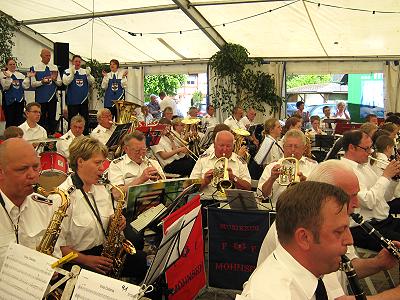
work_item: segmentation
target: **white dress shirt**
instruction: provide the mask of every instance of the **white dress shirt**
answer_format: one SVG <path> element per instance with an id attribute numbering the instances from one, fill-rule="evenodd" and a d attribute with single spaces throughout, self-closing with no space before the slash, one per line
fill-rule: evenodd
<path id="1" fill-rule="evenodd" d="M 151 146 L 151 148 L 161 165 L 163 167 L 171 163 L 175 160 L 177 160 L 181 158 L 178 154 L 175 154 L 165 160 L 160 157 L 159 152 L 166 151 L 164 152 L 169 152 L 173 150 L 171 142 L 169 138 L 163 135 L 162 135 L 158 144 L 153 146 Z"/>
<path id="2" fill-rule="evenodd" d="M 94 84 L 95 80 L 93 76 L 89 73 L 88 74 L 87 69 L 79 68 L 81 69 L 76 70 L 74 66 L 72 66 L 73 69 L 73 73 L 70 72 L 72 68 L 65 70 L 65 74 L 63 74 L 62 80 L 64 85 L 69 85 L 74 79 L 74 75 L 75 75 L 77 71 L 79 75 L 86 75 L 87 77 L 89 87 L 90 86 Z"/>
<path id="3" fill-rule="evenodd" d="M 18 236 L 19 244 L 21 244 L 32 249 L 36 249 L 40 242 L 49 224 L 51 218 L 53 214 L 53 210 L 58 208 L 57 206 L 45 204 L 34 200 L 31 198 L 32 194 L 28 196 L 20 207 L 15 206 L 13 202 L 1 191 L 0 192 L 5 204 L 5 207 L 0 206 L 0 268 L 2 265 L 6 251 L 10 242 L 17 243 L 13 225 L 18 225 Z M 55 248 L 54 256 L 60 257 L 60 251 Z M 13 224 L 11 222 L 6 212 L 8 212 Z"/>
<path id="4" fill-rule="evenodd" d="M 114 131 L 116 127 L 114 125 L 109 129 L 108 129 L 104 127 L 99 124 L 91 133 L 90 136 L 97 139 L 102 143 L 105 145 L 111 136 Z"/>
<path id="5" fill-rule="evenodd" d="M 247 130 L 246 129 L 246 127 L 238 121 L 232 116 L 229 116 L 224 122 L 225 125 L 229 126 L 231 130 L 233 130 L 239 128 Z"/>
<path id="6" fill-rule="evenodd" d="M 358 179 L 360 187 L 360 190 L 358 194 L 358 198 L 360 203 L 360 213 L 366 221 L 374 218 L 377 220 L 385 220 L 389 215 L 389 208 L 388 201 L 392 200 L 394 192 L 397 182 L 388 179 L 383 176 L 379 176 L 374 172 L 369 163 L 364 164 L 360 164 L 354 161 L 342 157 L 341 161 L 349 166 L 354 172 Z"/>
<path id="7" fill-rule="evenodd" d="M 22 86 L 23 89 L 28 89 L 30 85 L 30 78 L 28 77 L 17 71 L 16 71 L 13 73 L 9 72 L 16 77 L 18 79 L 23 79 Z M 8 90 L 10 88 L 13 81 L 14 80 L 10 77 L 5 77 L 0 79 L 0 83 L 4 91 Z"/>
<path id="8" fill-rule="evenodd" d="M 58 69 L 58 67 L 53 64 L 49 63 L 47 65 L 42 62 L 40 62 L 40 63 L 34 66 L 34 71 L 45 71 L 46 67 L 48 67 L 51 73 L 52 72 L 57 72 L 57 78 L 54 82 L 57 86 L 61 86 L 62 85 L 62 81 L 60 73 Z M 31 84 L 33 88 L 36 88 L 42 86 L 43 84 L 40 80 L 36 80 L 35 76 L 31 77 Z"/>
<path id="9" fill-rule="evenodd" d="M 262 263 L 254 271 L 245 285 L 242 294 L 236 296 L 236 300 L 290 300 L 299 299 L 315 300 L 315 293 L 318 283 L 318 279 L 310 271 L 305 268 L 297 261 L 279 244 L 272 254 Z M 328 299 L 332 300 L 336 298 L 345 295 L 340 285 L 335 274 L 331 273 L 323 277 L 323 281 L 328 295 Z"/>
<path id="10" fill-rule="evenodd" d="M 101 85 L 102 89 L 107 89 L 110 78 L 111 80 L 115 74 L 116 79 L 121 79 L 121 85 L 123 89 L 126 89 L 127 87 L 127 78 L 128 77 L 124 76 L 125 70 L 122 70 L 118 69 L 117 72 L 111 72 L 107 73 L 107 75 L 103 77 Z"/>
<path id="11" fill-rule="evenodd" d="M 205 173 L 211 169 L 214 169 L 214 165 L 218 158 L 216 157 L 214 151 L 213 153 L 200 156 L 195 165 L 191 173 L 190 178 L 199 179 L 203 179 Z M 251 179 L 247 165 L 236 153 L 232 153 L 232 154 L 228 161 L 228 168 L 231 168 L 234 175 L 235 175 L 241 179 L 246 181 L 250 183 Z M 216 192 L 216 188 L 210 183 L 208 186 L 204 187 L 203 191 L 202 199 L 212 199 Z"/>
<path id="12" fill-rule="evenodd" d="M 111 183 L 115 185 L 127 185 L 133 180 L 141 176 L 144 170 L 149 167 L 146 162 L 142 162 L 139 166 L 135 161 L 131 160 L 127 154 L 126 154 L 121 157 L 113 160 L 110 165 L 108 171 L 108 177 Z M 155 160 L 149 159 L 152 166 L 157 169 L 157 170 L 160 175 L 165 175 L 159 163 Z M 151 183 L 151 180 L 147 181 Z"/>
<path id="13" fill-rule="evenodd" d="M 249 120 L 247 116 L 245 116 L 238 122 L 240 123 L 240 127 L 243 128 L 243 126 L 246 130 L 247 129 L 251 126 L 255 124 L 254 122 Z"/>
<path id="14" fill-rule="evenodd" d="M 105 237 L 102 228 L 80 190 L 77 189 L 69 195 L 70 201 L 70 205 L 67 211 L 67 215 L 64 219 L 62 225 L 62 230 L 60 238 L 60 246 L 69 246 L 78 251 L 84 251 L 103 244 Z M 105 231 L 106 231 L 108 226 L 110 216 L 114 213 L 111 195 L 104 185 L 92 185 L 91 190 L 86 194 L 96 212 L 96 205 Z M 71 175 L 58 187 L 62 190 L 66 191 L 73 185 Z M 50 197 L 56 203 L 60 201 L 60 197 L 57 195 L 51 195 Z"/>
<path id="15" fill-rule="evenodd" d="M 43 139 L 47 138 L 47 134 L 46 130 L 43 127 L 38 124 L 36 124 L 36 126 L 32 128 L 28 125 L 27 121 L 26 121 L 18 127 L 22 129 L 24 133 L 23 138 L 26 140 Z"/>
<path id="16" fill-rule="evenodd" d="M 61 137 L 59 141 L 57 141 L 56 146 L 57 152 L 58 152 L 64 156 L 65 158 L 69 158 L 69 147 L 74 139 L 76 138 L 70 129 L 68 132 Z"/>
<path id="17" fill-rule="evenodd" d="M 308 158 L 303 156 L 299 161 L 299 170 L 306 178 L 318 164 L 317 162 Z M 265 182 L 269 179 L 271 175 L 271 171 L 274 166 L 278 164 L 278 162 L 273 162 L 266 166 L 262 174 L 258 183 L 257 191 L 261 196 L 262 187 Z M 279 185 L 277 178 L 273 184 L 272 190 L 270 195 L 266 195 L 271 198 L 272 205 L 275 206 L 278 198 L 281 193 L 288 187 L 286 186 Z"/>
<path id="18" fill-rule="evenodd" d="M 206 114 L 203 118 L 202 123 L 203 121 L 203 125 L 207 128 L 210 127 L 215 127 L 218 123 L 219 125 L 219 123 L 216 117 L 215 116 L 211 116 L 208 114 Z"/>

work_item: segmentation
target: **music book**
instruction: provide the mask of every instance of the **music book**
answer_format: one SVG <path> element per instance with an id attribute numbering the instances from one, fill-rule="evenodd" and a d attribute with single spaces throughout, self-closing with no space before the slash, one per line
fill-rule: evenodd
<path id="1" fill-rule="evenodd" d="M 165 205 L 161 203 L 156 206 L 154 206 L 147 210 L 141 214 L 132 222 L 129 224 L 133 227 L 132 228 L 139 232 L 143 230 L 145 228 L 156 218 L 167 209 Z"/>
<path id="2" fill-rule="evenodd" d="M 271 150 L 272 146 L 274 145 L 275 141 L 267 136 L 266 136 L 261 144 L 261 145 L 257 153 L 254 158 L 254 160 L 258 165 L 262 165 L 263 162 Z"/>

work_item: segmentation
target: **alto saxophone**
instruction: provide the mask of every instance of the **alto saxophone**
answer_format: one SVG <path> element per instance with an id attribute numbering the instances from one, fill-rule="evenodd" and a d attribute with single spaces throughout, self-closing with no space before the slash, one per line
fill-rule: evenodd
<path id="1" fill-rule="evenodd" d="M 66 212 L 70 204 L 69 198 L 69 194 L 76 188 L 73 186 L 66 192 L 58 188 L 55 188 L 49 191 L 47 191 L 43 188 L 38 185 L 34 186 L 34 191 L 46 197 L 52 194 L 58 194 L 61 198 L 61 204 L 58 209 L 54 213 L 43 237 L 36 249 L 38 251 L 45 254 L 50 255 L 54 252 L 54 248 L 58 238 L 61 231 L 61 224 L 63 220 L 66 215 Z"/>
<path id="2" fill-rule="evenodd" d="M 107 231 L 106 238 L 103 245 L 103 250 L 100 256 L 103 256 L 113 260 L 113 265 L 112 269 L 108 275 L 114 278 L 119 278 L 127 255 L 128 254 L 132 255 L 136 253 L 136 250 L 134 246 L 130 241 L 126 239 L 119 229 L 120 222 L 122 218 L 122 212 L 125 202 L 126 194 L 118 187 L 110 183 L 109 180 L 103 177 L 102 179 L 102 183 L 107 184 L 116 189 L 120 194 L 120 196 L 117 202 L 117 206 L 113 218 L 109 224 Z"/>

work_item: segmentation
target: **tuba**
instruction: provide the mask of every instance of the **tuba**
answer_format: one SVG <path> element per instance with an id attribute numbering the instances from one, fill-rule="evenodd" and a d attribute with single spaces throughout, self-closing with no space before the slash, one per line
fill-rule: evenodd
<path id="1" fill-rule="evenodd" d="M 102 183 L 111 185 L 114 188 L 121 194 L 117 202 L 117 206 L 112 220 L 109 224 L 107 231 L 106 238 L 103 245 L 103 250 L 101 256 L 109 258 L 113 260 L 113 266 L 111 271 L 109 275 L 114 278 L 119 278 L 127 255 L 128 254 L 132 255 L 136 253 L 136 249 L 130 241 L 126 239 L 120 231 L 119 228 L 120 221 L 122 217 L 122 210 L 125 203 L 126 194 L 118 187 L 110 183 L 109 180 L 103 177 L 102 179 Z"/>
<path id="2" fill-rule="evenodd" d="M 281 158 L 277 163 L 281 165 L 280 170 L 280 174 L 278 180 L 279 185 L 286 186 L 290 185 L 291 183 L 300 182 L 300 179 L 298 175 L 299 169 L 299 162 L 296 158 L 292 156 L 293 157 Z"/>
<path id="3" fill-rule="evenodd" d="M 63 220 L 66 215 L 66 212 L 70 204 L 69 196 L 75 189 L 74 185 L 66 192 L 58 188 L 55 188 L 49 191 L 47 191 L 43 188 L 37 185 L 34 186 L 34 191 L 46 197 L 52 194 L 56 194 L 60 195 L 61 199 L 61 204 L 59 208 L 54 213 L 52 217 L 44 235 L 36 249 L 38 251 L 45 254 L 50 255 L 54 252 L 54 248 L 58 238 L 61 231 L 61 224 Z"/>
<path id="4" fill-rule="evenodd" d="M 232 130 L 235 138 L 234 148 L 233 152 L 234 152 L 239 155 L 239 150 L 240 152 L 241 147 L 247 143 L 245 139 L 246 137 L 250 136 L 250 132 L 244 129 L 240 128 L 236 128 Z M 250 159 L 250 155 L 248 151 L 249 150 L 247 150 L 244 155 L 243 159 L 248 163 Z"/>
<path id="5" fill-rule="evenodd" d="M 117 113 L 116 120 L 115 124 L 121 124 L 132 123 L 136 124 L 135 129 L 138 125 L 138 121 L 135 115 L 135 110 L 138 106 L 138 105 L 132 102 L 127 101 L 123 100 L 114 100 L 113 102 L 116 108 Z"/>
<path id="6" fill-rule="evenodd" d="M 221 156 L 223 157 L 218 158 L 214 164 L 213 175 L 212 181 L 211 183 L 213 187 L 217 188 L 217 189 L 221 194 L 225 194 L 225 189 L 229 189 L 233 187 L 234 185 L 229 179 L 228 164 L 229 160 L 225 156 Z"/>

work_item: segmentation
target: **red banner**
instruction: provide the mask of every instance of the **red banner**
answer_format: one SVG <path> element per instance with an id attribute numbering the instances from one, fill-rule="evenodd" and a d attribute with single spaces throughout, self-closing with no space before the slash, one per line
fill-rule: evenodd
<path id="1" fill-rule="evenodd" d="M 201 211 L 200 209 L 188 239 L 181 256 L 175 263 L 170 266 L 166 272 L 166 279 L 168 287 L 172 291 L 172 295 L 167 296 L 169 300 L 195 299 L 201 289 L 205 287 L 206 283 L 206 279 L 204 261 L 204 245 L 202 233 L 202 224 Z M 200 205 L 200 197 L 198 194 L 188 203 L 163 220 L 163 229 L 165 233 L 169 226 L 182 216 L 188 213 Z"/>

